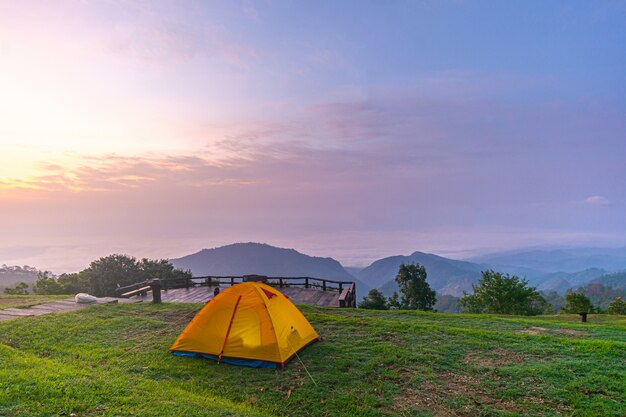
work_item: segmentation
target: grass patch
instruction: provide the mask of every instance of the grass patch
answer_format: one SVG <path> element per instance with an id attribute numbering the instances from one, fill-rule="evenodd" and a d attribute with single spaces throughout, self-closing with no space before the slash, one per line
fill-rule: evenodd
<path id="1" fill-rule="evenodd" d="M 162 416 L 539 416 L 618 416 L 626 414 L 626 319 L 607 316 L 583 326 L 565 315 L 527 318 L 392 311 L 378 312 L 353 309 L 330 309 L 300 306 L 323 340 L 306 348 L 300 356 L 318 385 L 312 382 L 299 360 L 292 361 L 285 370 L 262 370 L 217 364 L 209 360 L 175 357 L 165 352 L 201 305 L 195 304 L 170 304 L 154 305 L 141 303 L 97 306 L 71 313 L 24 318 L 0 323 L 0 415 L 5 416 L 124 416 L 139 415 Z M 524 331 L 534 327 L 545 329 L 533 334 Z"/>
<path id="2" fill-rule="evenodd" d="M 53 302 L 58 300 L 70 298 L 72 295 L 12 295 L 0 294 L 0 310 L 10 308 L 25 308 L 37 305 Z"/>

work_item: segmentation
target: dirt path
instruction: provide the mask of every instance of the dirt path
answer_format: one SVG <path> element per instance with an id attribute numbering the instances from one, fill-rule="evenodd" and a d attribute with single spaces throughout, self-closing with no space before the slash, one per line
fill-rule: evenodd
<path id="1" fill-rule="evenodd" d="M 0 310 L 0 321 L 10 320 L 22 317 L 36 316 L 48 314 L 69 312 L 74 311 L 94 305 L 105 304 L 136 302 L 140 302 L 142 300 L 123 299 L 108 297 L 98 298 L 97 299 L 96 303 L 88 304 L 79 304 L 75 302 L 73 298 L 70 298 L 49 303 L 37 305 L 25 308 L 9 308 Z"/>

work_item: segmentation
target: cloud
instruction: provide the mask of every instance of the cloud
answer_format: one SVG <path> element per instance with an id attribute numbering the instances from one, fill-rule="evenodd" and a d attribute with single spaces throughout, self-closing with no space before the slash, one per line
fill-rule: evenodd
<path id="1" fill-rule="evenodd" d="M 611 202 L 605 197 L 595 195 L 597 196 L 591 196 L 584 200 L 585 204 L 592 206 L 607 206 L 611 204 Z"/>
<path id="2" fill-rule="evenodd" d="M 53 160 L 40 164 L 41 175 L 27 179 L 0 178 L 0 188 L 29 188 L 41 190 L 106 191 L 144 187 L 196 187 L 229 185 L 289 191 L 296 182 L 299 187 L 311 186 L 317 195 L 344 201 L 338 190 L 342 189 L 345 196 L 360 189 L 365 202 L 378 192 L 395 200 L 409 200 L 402 206 L 407 210 L 420 206 L 415 197 L 402 198 L 402 189 L 419 190 L 433 205 L 474 207 L 483 206 L 485 195 L 495 195 L 517 206 L 528 201 L 573 201 L 571 194 L 601 174 L 593 160 L 603 160 L 603 166 L 616 166 L 609 161 L 621 152 L 622 143 L 611 139 L 614 133 L 596 129 L 596 141 L 591 145 L 584 141 L 585 135 L 562 128 L 579 112 L 579 108 L 536 104 L 530 106 L 479 99 L 461 101 L 423 97 L 418 94 L 401 95 L 378 93 L 363 99 L 337 101 L 305 105 L 294 116 L 280 120 L 247 121 L 243 118 L 230 134 L 206 141 L 206 146 L 191 153 L 174 156 L 155 153 L 136 158 L 116 155 L 81 156 L 75 167 L 62 171 Z M 574 126 L 583 133 L 600 125 L 603 119 L 591 112 L 586 120 L 587 126 Z M 585 203 L 595 205 L 607 205 L 605 197 L 592 196 Z M 562 195 L 551 195 L 555 186 Z"/>
<path id="3" fill-rule="evenodd" d="M 600 216 L 593 210 L 584 210 L 584 205 L 610 205 L 622 200 L 621 187 L 609 178 L 624 178 L 623 164 L 616 163 L 624 153 L 623 142 L 614 139 L 616 130 L 610 115 L 588 112 L 582 119 L 580 107 L 533 103 L 528 105 L 482 99 L 452 100 L 416 94 L 401 95 L 377 93 L 366 97 L 302 105 L 288 117 L 251 121 L 242 116 L 236 128 L 218 126 L 229 134 L 213 139 L 214 131 L 200 132 L 208 139 L 194 150 L 173 155 L 155 152 L 138 156 L 103 154 L 77 156 L 67 165 L 51 158 L 37 165 L 38 174 L 27 178 L 0 178 L 0 229 L 13 239 L 17 236 L 36 238 L 66 236 L 89 238 L 96 236 L 110 248 L 124 242 L 176 239 L 198 242 L 209 237 L 218 244 L 241 240 L 278 242 L 283 246 L 298 246 L 290 242 L 311 242 L 309 247 L 327 247 L 331 239 L 346 259 L 362 241 L 364 253 L 381 253 L 380 247 L 390 248 L 388 254 L 430 247 L 463 249 L 480 247 L 497 241 L 484 232 L 505 236 L 508 242 L 548 239 L 541 233 L 524 234 L 524 230 L 547 230 L 563 236 L 583 236 L 590 232 L 623 233 L 623 217 L 616 212 Z M 610 188 L 612 201 L 594 194 L 599 183 Z M 503 225 L 515 231 L 516 236 L 499 231 Z M 588 131 L 594 131 L 594 142 L 588 140 Z M 581 202 L 580 193 L 592 196 Z M 547 202 L 532 205 L 529 201 Z"/>

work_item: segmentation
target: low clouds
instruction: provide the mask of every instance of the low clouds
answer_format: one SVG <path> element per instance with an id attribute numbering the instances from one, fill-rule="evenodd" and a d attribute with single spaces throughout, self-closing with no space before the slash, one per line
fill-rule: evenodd
<path id="1" fill-rule="evenodd" d="M 241 122 L 242 127 L 189 153 L 170 155 L 156 152 L 142 156 L 96 155 L 80 157 L 64 168 L 53 160 L 39 166 L 40 174 L 29 178 L 0 179 L 5 198 L 16 190 L 32 195 L 45 192 L 50 200 L 62 200 L 67 196 L 107 200 L 102 207 L 111 212 L 93 214 L 114 221 L 130 215 L 125 203 L 142 213 L 151 206 L 158 211 L 135 222 L 153 228 L 152 223 L 167 222 L 168 235 L 225 233 L 229 231 L 303 235 L 321 231 L 375 231 L 389 233 L 471 227 L 532 227 L 575 228 L 584 221 L 583 212 L 553 217 L 554 202 L 576 200 L 575 195 L 606 180 L 606 162 L 620 154 L 624 145 L 600 125 L 615 123 L 609 118 L 590 113 L 584 123 L 588 128 L 596 127 L 596 142 L 586 147 L 583 133 L 568 129 L 565 121 L 578 116 L 578 107 L 526 106 L 477 99 L 464 102 L 428 99 L 416 95 L 396 97 L 391 94 L 381 94 L 361 100 L 320 103 L 306 106 L 297 116 L 279 121 Z M 586 205 L 607 205 L 607 199 L 597 195 L 587 198 Z M 621 165 L 610 165 L 612 170 L 622 170 Z M 532 201 L 546 201 L 546 205 L 535 205 Z"/>
<path id="2" fill-rule="evenodd" d="M 316 255 L 336 255 L 365 264 L 367 256 L 424 250 L 466 250 L 507 245 L 555 242 L 599 236 L 606 240 L 626 231 L 626 225 L 617 210 L 599 218 L 584 206 L 605 206 L 624 198 L 622 188 L 612 179 L 625 177 L 623 165 L 609 163 L 622 154 L 623 143 L 601 125 L 615 122 L 606 116 L 591 114 L 576 126 L 598 127 L 594 144 L 584 142 L 584 132 L 567 129 L 566 120 L 580 115 L 577 106 L 535 108 L 483 100 L 461 103 L 411 97 L 379 96 L 362 100 L 330 102 L 307 106 L 295 117 L 278 121 L 241 122 L 241 127 L 188 153 L 170 154 L 158 152 L 136 156 L 101 154 L 75 156 L 70 165 L 49 159 L 36 166 L 39 173 L 28 178 L 0 178 L 0 227 L 12 241 L 0 241 L 0 247 L 14 243 L 26 246 L 43 238 L 68 251 L 63 265 L 70 265 L 74 256 L 110 252 L 110 248 L 130 247 L 157 257 L 159 241 L 177 242 L 179 247 L 216 245 L 237 241 L 263 241 L 312 251 Z M 591 195 L 582 204 L 565 206 L 558 202 L 579 200 L 581 191 Z M 91 241 L 88 251 L 74 252 L 74 241 Z M 182 256 L 172 245 L 164 245 L 162 256 Z M 611 192 L 613 202 L 598 193 L 598 183 Z M 541 206 L 531 201 L 546 201 Z"/>
<path id="3" fill-rule="evenodd" d="M 587 198 L 584 200 L 585 204 L 592 206 L 607 206 L 611 204 L 611 203 L 606 197 L 595 195 L 596 196 L 591 196 Z"/>

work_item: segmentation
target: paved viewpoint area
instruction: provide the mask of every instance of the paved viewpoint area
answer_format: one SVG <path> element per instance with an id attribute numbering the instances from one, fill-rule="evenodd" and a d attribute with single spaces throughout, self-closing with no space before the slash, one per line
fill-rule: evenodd
<path id="1" fill-rule="evenodd" d="M 105 304 L 112 304 L 120 302 L 138 302 L 139 300 L 113 298 L 111 297 L 105 297 L 103 298 L 97 298 L 96 303 L 82 304 L 76 303 L 74 298 L 70 298 L 49 303 L 37 305 L 25 308 L 9 308 L 0 310 L 0 321 L 9 320 L 22 317 L 36 316 L 54 313 L 61 313 L 74 311 L 94 305 Z"/>
<path id="2" fill-rule="evenodd" d="M 339 301 L 340 293 L 337 291 L 323 291 L 319 289 L 310 288 L 284 287 L 276 289 L 284 294 L 295 304 L 305 304 L 326 307 L 340 307 Z M 191 287 L 187 288 L 170 289 L 161 293 L 162 302 L 176 302 L 205 303 L 213 298 L 215 287 Z M 152 301 L 152 295 L 150 291 L 144 296 L 136 296 L 129 299 L 131 300 Z M 222 291 L 229 287 L 223 287 L 219 289 Z"/>
<path id="3" fill-rule="evenodd" d="M 136 302 L 152 302 L 152 293 L 148 291 L 146 295 L 127 298 L 117 298 L 109 297 L 97 298 L 96 303 L 88 304 L 80 304 L 75 302 L 74 298 L 65 299 L 23 308 L 9 308 L 0 310 L 0 321 L 9 320 L 22 317 L 36 316 L 54 313 L 61 313 L 79 310 L 93 305 Z M 323 291 L 319 289 L 308 288 L 285 287 L 277 289 L 287 296 L 295 304 L 305 304 L 324 307 L 340 307 L 339 298 L 341 294 L 337 291 Z M 161 292 L 162 302 L 205 303 L 213 298 L 215 287 L 192 287 L 188 288 L 171 289 Z M 227 288 L 223 286 L 220 290 Z"/>

